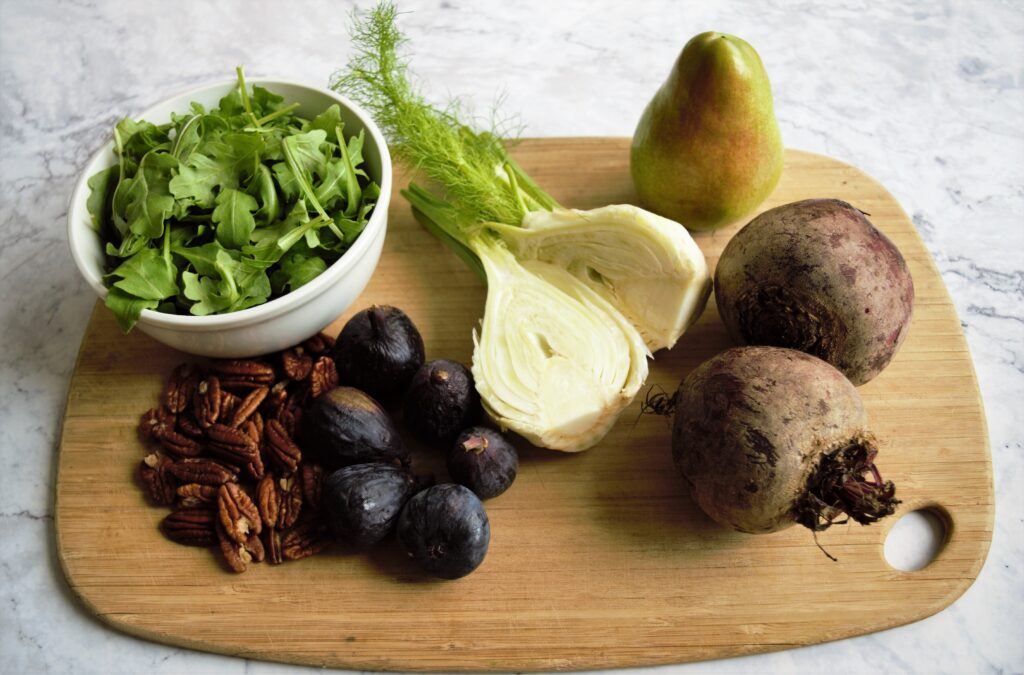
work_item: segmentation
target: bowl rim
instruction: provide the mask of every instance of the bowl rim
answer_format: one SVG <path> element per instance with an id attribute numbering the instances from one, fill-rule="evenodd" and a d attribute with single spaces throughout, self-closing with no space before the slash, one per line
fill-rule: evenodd
<path id="1" fill-rule="evenodd" d="M 297 289 L 259 305 L 228 313 L 202 316 L 165 313 L 149 309 L 142 309 L 139 323 L 170 329 L 182 329 L 205 332 L 254 324 L 280 315 L 313 299 L 342 278 L 370 248 L 373 240 L 385 230 L 392 189 L 392 163 L 389 148 L 383 134 L 369 113 L 350 99 L 329 89 L 284 77 L 246 77 L 246 84 L 264 87 L 272 91 L 276 84 L 305 89 L 332 99 L 352 112 L 363 124 L 366 131 L 374 140 L 379 151 L 381 167 L 380 194 L 365 228 L 353 244 L 333 263 L 313 280 Z M 80 273 L 103 301 L 109 291 L 102 281 L 102 270 L 94 270 L 83 254 L 83 237 L 99 235 L 89 224 L 91 220 L 88 215 L 83 219 L 80 204 L 85 204 L 88 197 L 89 168 L 103 156 L 113 154 L 113 141 L 112 137 L 89 156 L 71 194 L 67 212 L 67 238 L 72 257 Z M 149 106 L 131 118 L 142 119 L 153 118 L 154 111 L 182 98 L 187 106 L 190 97 L 212 90 L 237 84 L 237 78 L 212 81 L 183 90 Z"/>

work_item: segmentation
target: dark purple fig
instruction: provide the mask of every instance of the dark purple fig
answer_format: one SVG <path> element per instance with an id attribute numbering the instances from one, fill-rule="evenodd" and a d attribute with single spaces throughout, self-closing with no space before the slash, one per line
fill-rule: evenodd
<path id="1" fill-rule="evenodd" d="M 392 464 L 378 463 L 366 463 L 341 468 L 330 475 L 325 481 L 322 498 L 326 519 L 336 537 L 340 542 L 359 548 L 369 547 L 386 537 L 394 527 L 401 510 L 415 489 L 415 479 L 409 472 Z"/>
<path id="2" fill-rule="evenodd" d="M 448 483 L 433 486 L 414 495 L 402 510 L 397 527 L 397 537 L 404 550 L 418 565 L 433 576 L 448 579 L 456 579 L 467 575 L 479 566 L 487 553 L 490 536 L 490 526 L 483 504 L 475 494 L 464 486 Z"/>
<path id="3" fill-rule="evenodd" d="M 425 363 L 416 373 L 407 391 L 404 408 L 404 421 L 412 432 L 425 441 L 445 443 L 449 442 L 463 429 L 477 421 L 483 412 L 472 375 L 466 367 L 455 361 L 442 359 Z"/>
<path id="4" fill-rule="evenodd" d="M 487 499 L 498 496 L 507 490 L 516 478 L 518 467 L 518 457 L 516 449 L 499 432 L 483 427 L 474 427 L 461 432 L 449 452 L 447 459 L 448 472 L 454 481 L 469 488 L 481 499 Z"/>
<path id="5" fill-rule="evenodd" d="M 398 432 L 385 410 L 371 397 L 358 389 L 342 386 L 333 389 L 317 398 L 303 416 L 303 448 L 308 451 L 326 467 L 331 470 L 351 465 L 372 462 L 392 462 L 396 460 L 404 464 L 409 464 L 408 450 L 402 442 Z"/>
<path id="6" fill-rule="evenodd" d="M 421 335 L 409 317 L 400 309 L 389 306 L 374 306 L 359 312 L 349 320 L 338 335 L 333 353 L 340 384 L 355 387 L 388 404 L 398 400 L 425 359 L 424 344 Z"/>

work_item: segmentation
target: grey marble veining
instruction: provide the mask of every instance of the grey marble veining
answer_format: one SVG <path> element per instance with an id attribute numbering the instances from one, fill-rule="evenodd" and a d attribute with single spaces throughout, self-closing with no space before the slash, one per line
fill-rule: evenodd
<path id="1" fill-rule="evenodd" d="M 988 417 L 997 496 L 997 518 L 991 553 L 978 580 L 954 606 L 925 621 L 874 635 L 780 653 L 635 672 L 1019 672 L 1024 670 L 1024 579 L 1024 500 L 1019 485 L 1024 475 L 1024 125 L 1024 6 L 1020 1 L 769 2 L 583 2 L 402 1 L 403 25 L 414 45 L 415 69 L 433 99 L 459 94 L 483 113 L 499 96 L 532 136 L 631 134 L 636 120 L 688 36 L 709 29 L 737 33 L 758 48 L 772 79 L 785 144 L 835 157 L 865 169 L 893 192 L 920 231 L 954 300 L 971 348 Z M 303 669 L 210 655 L 143 642 L 103 627 L 70 598 L 55 558 L 51 506 L 55 450 L 70 372 L 94 297 L 73 267 L 65 245 L 65 212 L 72 184 L 91 152 L 103 142 L 114 122 L 190 85 L 227 76 L 242 62 L 251 75 L 280 75 L 321 85 L 347 57 L 347 2 L 182 1 L 171 3 L 119 0 L 0 0 L 0 373 L 0 631 L 0 672 L 26 672 L 289 672 Z"/>

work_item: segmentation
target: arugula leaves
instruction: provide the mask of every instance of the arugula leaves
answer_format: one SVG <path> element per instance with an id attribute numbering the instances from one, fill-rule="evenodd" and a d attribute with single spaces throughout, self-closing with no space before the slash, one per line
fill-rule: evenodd
<path id="1" fill-rule="evenodd" d="M 381 191 L 362 168 L 363 134 L 345 138 L 340 108 L 334 104 L 310 121 L 295 115 L 296 104 L 287 104 L 282 97 L 258 86 L 247 89 L 240 67 L 237 86 L 212 111 L 193 101 L 187 114 L 171 115 L 171 122 L 160 125 L 140 120 L 123 119 L 114 129 L 116 164 L 89 178 L 88 211 L 107 252 L 107 304 L 126 333 L 135 325 L 143 309 L 183 314 L 204 315 L 236 311 L 257 305 L 301 287 L 319 275 L 349 247 L 364 228 Z"/>

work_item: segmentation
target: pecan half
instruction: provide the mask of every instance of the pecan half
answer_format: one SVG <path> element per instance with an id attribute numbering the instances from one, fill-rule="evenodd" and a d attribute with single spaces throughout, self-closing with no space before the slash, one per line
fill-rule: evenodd
<path id="1" fill-rule="evenodd" d="M 188 363 L 182 363 L 173 370 L 163 394 L 163 403 L 173 413 L 181 413 L 186 409 L 190 402 L 199 379 L 199 375 L 195 367 Z"/>
<path id="2" fill-rule="evenodd" d="M 218 375 L 224 388 L 237 392 L 245 392 L 258 387 L 271 385 L 275 379 L 275 373 L 273 367 L 261 362 L 253 360 L 219 360 L 211 364 L 212 371 Z"/>
<path id="3" fill-rule="evenodd" d="M 302 415 L 302 405 L 298 397 L 291 396 L 273 418 L 279 421 L 290 436 L 294 436 L 298 431 Z"/>
<path id="4" fill-rule="evenodd" d="M 335 345 L 335 339 L 323 333 L 319 333 L 306 340 L 301 346 L 309 352 L 315 355 L 320 355 L 333 349 Z"/>
<path id="5" fill-rule="evenodd" d="M 177 430 L 181 433 L 195 440 L 201 440 L 205 435 L 205 431 L 198 423 L 191 413 L 185 413 L 178 416 L 177 421 Z"/>
<path id="6" fill-rule="evenodd" d="M 239 427 L 239 430 L 246 434 L 259 448 L 262 444 L 262 434 L 260 428 L 257 423 L 251 420 L 248 420 Z"/>
<path id="7" fill-rule="evenodd" d="M 162 447 L 172 455 L 179 458 L 186 457 L 195 457 L 201 454 L 202 448 L 200 444 L 192 438 L 173 429 L 165 429 L 156 436 Z"/>
<path id="8" fill-rule="evenodd" d="M 160 524 L 160 529 L 168 539 L 180 544 L 194 546 L 211 546 L 217 543 L 214 512 L 206 509 L 183 509 L 169 513 Z"/>
<path id="9" fill-rule="evenodd" d="M 301 471 L 300 475 L 304 500 L 308 507 L 314 511 L 319 511 L 320 507 L 323 483 L 325 476 L 325 472 L 321 466 L 314 464 L 304 463 L 301 467 Z"/>
<path id="10" fill-rule="evenodd" d="M 240 397 L 222 388 L 221 393 L 220 409 L 217 421 L 229 424 L 236 408 L 241 401 Z"/>
<path id="11" fill-rule="evenodd" d="M 169 473 L 183 483 L 196 483 L 216 486 L 237 480 L 237 472 L 233 471 L 222 463 L 207 458 L 185 458 L 175 462 L 166 469 Z"/>
<path id="12" fill-rule="evenodd" d="M 216 422 L 219 416 L 222 399 L 221 394 L 220 382 L 217 376 L 212 375 L 198 382 L 193 399 L 193 410 L 196 420 L 200 427 L 207 428 Z"/>
<path id="13" fill-rule="evenodd" d="M 272 419 L 266 422 L 264 433 L 264 449 L 271 461 L 284 473 L 294 473 L 302 456 L 300 448 L 296 445 L 280 420 Z"/>
<path id="14" fill-rule="evenodd" d="M 257 504 L 259 513 L 263 523 L 266 528 L 272 528 L 276 526 L 278 521 L 281 505 L 281 500 L 276 481 L 272 473 L 267 472 L 257 486 Z"/>
<path id="15" fill-rule="evenodd" d="M 211 485 L 205 485 L 197 483 L 189 483 L 184 485 L 179 486 L 176 491 L 179 505 L 186 508 L 209 508 L 213 506 L 216 500 L 218 492 L 218 487 Z"/>
<path id="16" fill-rule="evenodd" d="M 262 530 L 260 516 L 256 506 L 246 492 L 236 483 L 228 483 L 221 486 L 218 493 L 217 500 L 219 521 L 228 535 L 238 543 L 244 544 L 251 533 L 258 533 Z"/>
<path id="17" fill-rule="evenodd" d="M 327 391 L 338 386 L 338 376 L 334 360 L 328 356 L 322 356 L 317 359 L 312 368 L 309 378 L 309 389 L 311 398 L 316 398 Z"/>
<path id="18" fill-rule="evenodd" d="M 255 533 L 251 533 L 244 544 L 245 548 L 255 562 L 262 562 L 265 558 L 265 549 L 259 535 Z"/>
<path id="19" fill-rule="evenodd" d="M 152 408 L 142 415 L 138 426 L 138 430 L 140 438 L 145 441 L 157 440 L 160 434 L 169 429 L 174 429 L 176 422 L 176 416 L 164 407 L 162 406 L 158 408 Z"/>
<path id="20" fill-rule="evenodd" d="M 303 501 L 302 481 L 296 480 L 294 476 L 288 477 L 280 478 L 278 482 L 279 498 L 280 503 L 277 526 L 283 529 L 293 526 L 297 521 L 302 511 Z"/>
<path id="21" fill-rule="evenodd" d="M 254 559 L 244 544 L 239 544 L 227 535 L 220 523 L 216 522 L 216 533 L 220 548 L 225 561 L 230 569 L 237 573 L 242 573 L 246 571 L 250 562 Z"/>
<path id="22" fill-rule="evenodd" d="M 283 558 L 290 560 L 296 560 L 311 556 L 323 550 L 330 542 L 323 524 L 315 520 L 308 520 L 300 524 L 283 535 L 281 541 L 281 550 Z"/>
<path id="23" fill-rule="evenodd" d="M 275 528 L 265 528 L 263 534 L 266 557 L 269 563 L 274 564 L 281 564 L 284 560 L 281 547 L 281 536 L 279 531 Z"/>
<path id="24" fill-rule="evenodd" d="M 312 357 L 301 345 L 284 351 L 282 354 L 282 368 L 286 376 L 292 380 L 297 381 L 301 381 L 308 377 L 313 367 L 314 362 Z"/>
<path id="25" fill-rule="evenodd" d="M 250 391 L 250 392 L 234 406 L 233 412 L 230 420 L 229 425 L 238 428 L 255 413 L 269 392 L 269 388 L 264 385 Z"/>
<path id="26" fill-rule="evenodd" d="M 264 405 L 264 412 L 269 416 L 276 417 L 278 413 L 285 405 L 289 397 L 289 393 L 288 389 L 289 381 L 285 380 L 281 380 L 273 385 L 270 389 L 268 396 L 265 400 Z"/>
<path id="27" fill-rule="evenodd" d="M 140 481 L 143 485 L 149 498 L 154 504 L 163 505 L 168 505 L 173 503 L 175 496 L 175 486 L 169 470 L 174 462 L 169 458 L 152 452 L 142 460 L 139 473 Z"/>
<path id="28" fill-rule="evenodd" d="M 244 431 L 215 422 L 207 431 L 209 452 L 216 457 L 234 465 L 245 468 L 252 477 L 257 479 L 261 478 L 264 472 L 264 468 L 257 443 Z"/>

